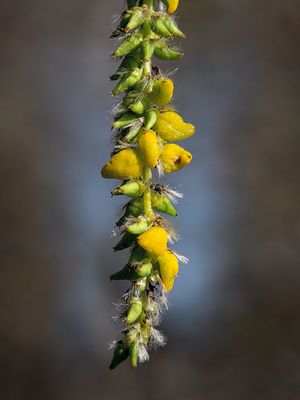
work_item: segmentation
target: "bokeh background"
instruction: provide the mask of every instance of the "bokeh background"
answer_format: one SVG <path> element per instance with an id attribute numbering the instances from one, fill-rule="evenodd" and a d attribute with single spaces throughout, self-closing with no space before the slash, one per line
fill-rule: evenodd
<path id="1" fill-rule="evenodd" d="M 161 327 L 168 337 L 168 346 L 153 355 L 150 362 L 133 371 L 125 364 L 113 372 L 107 369 L 111 356 L 107 343 L 118 335 L 120 329 L 112 323 L 113 306 L 126 286 L 108 281 L 109 274 L 123 265 L 126 255 L 113 254 L 111 232 L 122 200 L 109 198 L 113 183 L 99 179 L 99 169 L 109 156 L 112 100 L 108 94 L 112 87 L 108 79 L 116 65 L 110 58 L 112 44 L 109 38 L 112 27 L 112 15 L 123 11 L 123 0 L 2 0 L 0 5 L 1 79 L 0 103 L 1 117 L 1 182 L 0 375 L 0 398 L 7 400 L 137 400 L 228 400 L 300 400 L 300 259 L 299 255 L 300 85 L 300 4 L 298 0 L 219 0 L 183 1 L 180 8 L 181 26 L 189 38 L 184 42 L 185 58 L 178 63 L 166 64 L 164 69 L 170 72 L 177 66 L 175 103 L 186 119 L 196 124 L 199 132 L 184 145 L 193 152 L 194 158 L 189 168 L 164 180 L 186 194 L 178 209 L 180 216 L 175 225 L 183 238 L 176 248 L 191 259 L 190 265 L 182 267 L 170 299 L 171 307 Z"/>

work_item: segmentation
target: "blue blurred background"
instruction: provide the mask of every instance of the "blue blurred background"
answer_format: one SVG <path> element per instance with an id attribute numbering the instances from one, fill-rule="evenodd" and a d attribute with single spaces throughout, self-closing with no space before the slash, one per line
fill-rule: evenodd
<path id="1" fill-rule="evenodd" d="M 300 262 L 299 245 L 300 227 L 299 210 L 300 80 L 299 75 L 300 5 L 298 0 L 221 0 L 181 1 L 180 23 L 187 36 L 184 60 L 164 65 L 165 72 L 177 67 L 175 104 L 186 119 L 198 126 L 197 134 L 184 144 L 195 156 L 190 167 L 163 180 L 186 194 L 178 207 L 179 217 L 175 224 L 182 237 L 176 249 L 191 259 L 190 265 L 182 267 L 170 298 L 171 306 L 161 327 L 168 337 L 168 346 L 153 354 L 150 362 L 133 371 L 125 364 L 113 372 L 107 370 L 111 355 L 107 343 L 119 335 L 119 327 L 112 323 L 113 306 L 127 285 L 109 282 L 109 274 L 122 266 L 127 256 L 113 253 L 114 240 L 111 234 L 122 200 L 109 198 L 113 182 L 101 180 L 98 171 L 111 152 L 110 135 L 112 101 L 109 94 L 112 87 L 108 77 L 117 66 L 110 58 L 112 46 L 109 36 L 112 29 L 112 15 L 123 11 L 123 1 L 45 0 L 2 0 L 0 7 L 1 75 L 1 194 L 0 365 L 0 398 L 7 400 L 137 400 L 228 400 L 300 400 Z"/>

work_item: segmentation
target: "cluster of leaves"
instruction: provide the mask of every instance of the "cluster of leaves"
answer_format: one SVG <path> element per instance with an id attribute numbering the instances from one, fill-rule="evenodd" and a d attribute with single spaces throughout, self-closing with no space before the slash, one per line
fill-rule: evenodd
<path id="1" fill-rule="evenodd" d="M 116 224 L 123 235 L 114 248 L 115 252 L 130 248 L 130 257 L 125 267 L 111 276 L 111 280 L 131 280 L 131 286 L 122 298 L 118 317 L 123 323 L 122 338 L 118 341 L 113 342 L 114 354 L 110 369 L 114 368 L 129 357 L 131 366 L 136 368 L 138 361 L 142 362 L 148 359 L 148 348 L 165 345 L 165 338 L 156 328 L 160 321 L 162 312 L 167 308 L 166 292 L 172 290 L 179 267 L 178 260 L 185 261 L 167 246 L 175 239 L 176 235 L 170 223 L 160 214 L 177 215 L 173 202 L 182 195 L 165 186 L 155 183 L 152 178 L 152 170 L 156 169 L 159 174 L 176 172 L 189 164 L 192 158 L 191 153 L 174 143 L 191 137 L 195 132 L 195 127 L 185 121 L 170 105 L 175 87 L 172 80 L 162 74 L 158 68 L 152 66 L 152 56 L 165 60 L 173 60 L 182 57 L 183 53 L 173 46 L 174 38 L 185 38 L 171 15 L 177 8 L 179 0 L 150 0 L 132 1 L 128 0 L 128 9 L 122 13 L 118 26 L 111 35 L 119 42 L 113 55 L 113 59 L 122 58 L 121 64 L 110 80 L 118 82 L 112 92 L 113 97 L 125 93 L 123 98 L 114 110 L 114 148 L 111 158 L 103 167 L 101 173 L 104 178 L 121 180 L 122 184 L 112 191 L 112 195 L 126 195 L 131 199 L 124 207 L 124 213 Z"/>

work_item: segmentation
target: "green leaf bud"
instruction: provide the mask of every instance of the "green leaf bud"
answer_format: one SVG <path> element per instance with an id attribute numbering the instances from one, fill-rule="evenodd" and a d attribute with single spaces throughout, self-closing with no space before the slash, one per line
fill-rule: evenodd
<path id="1" fill-rule="evenodd" d="M 152 41 L 148 40 L 144 40 L 141 47 L 142 49 L 142 51 L 143 57 L 145 61 L 150 60 L 153 55 L 154 51 L 154 43 Z"/>
<path id="2" fill-rule="evenodd" d="M 180 59 L 183 55 L 183 53 L 184 52 L 173 49 L 165 42 L 159 42 L 155 47 L 154 51 L 154 55 L 158 58 L 162 60 L 173 60 Z"/>
<path id="3" fill-rule="evenodd" d="M 120 18 L 119 28 L 124 29 L 128 23 L 133 13 L 133 11 L 131 10 L 125 10 L 122 14 Z"/>
<path id="4" fill-rule="evenodd" d="M 130 128 L 129 130 L 124 137 L 124 140 L 128 142 L 134 142 L 134 141 L 140 130 L 143 124 L 143 119 L 140 118 L 135 121 L 135 122 Z"/>
<path id="5" fill-rule="evenodd" d="M 112 195 L 126 195 L 133 198 L 141 196 L 143 192 L 144 188 L 144 184 L 140 181 L 130 181 L 112 190 Z"/>
<path id="6" fill-rule="evenodd" d="M 151 130 L 152 128 L 155 124 L 157 120 L 157 111 L 153 109 L 148 111 L 147 111 L 145 115 L 145 119 L 144 124 L 146 130 Z"/>
<path id="7" fill-rule="evenodd" d="M 113 123 L 112 128 L 115 129 L 120 129 L 125 128 L 131 125 L 135 122 L 137 118 L 136 114 L 130 112 L 123 115 Z"/>
<path id="8" fill-rule="evenodd" d="M 129 106 L 129 109 L 133 112 L 139 115 L 142 115 L 144 112 L 144 105 L 143 101 L 139 101 Z"/>
<path id="9" fill-rule="evenodd" d="M 125 318 L 125 323 L 128 324 L 132 324 L 139 318 L 141 314 L 143 309 L 141 300 L 137 298 L 133 298 L 135 299 L 131 300 L 128 312 L 126 317 Z"/>
<path id="10" fill-rule="evenodd" d="M 137 48 L 141 43 L 143 39 L 143 35 L 142 34 L 138 32 L 125 38 L 124 40 L 116 50 L 114 54 L 113 55 L 114 58 L 121 57 L 125 56 Z"/>
<path id="11" fill-rule="evenodd" d="M 139 216 L 137 222 L 126 227 L 126 231 L 133 234 L 138 235 L 144 232 L 149 228 L 148 223 L 145 217 L 141 216 Z"/>
<path id="12" fill-rule="evenodd" d="M 139 115 L 140 115 L 144 114 L 145 110 L 150 107 L 150 102 L 148 99 L 145 99 L 138 101 L 128 106 L 129 109 L 133 112 Z"/>
<path id="13" fill-rule="evenodd" d="M 152 24 L 152 30 L 159 35 L 163 37 L 170 37 L 172 36 L 170 32 L 165 25 L 163 19 L 160 17 L 162 16 L 157 16 L 153 19 Z"/>
<path id="14" fill-rule="evenodd" d="M 116 96 L 127 90 L 131 87 L 135 85 L 141 78 L 143 73 L 143 69 L 135 68 L 130 72 L 126 73 L 121 79 L 112 92 L 113 95 Z"/>
<path id="15" fill-rule="evenodd" d="M 162 14 L 161 18 L 165 26 L 172 35 L 173 36 L 181 38 L 184 38 L 185 36 L 183 32 L 179 29 L 177 25 L 172 18 L 165 14 Z"/>
<path id="16" fill-rule="evenodd" d="M 151 194 L 151 200 L 153 208 L 160 212 L 162 212 L 172 216 L 177 216 L 177 214 L 176 210 L 167 196 L 153 192 Z"/>
<path id="17" fill-rule="evenodd" d="M 153 266 L 152 265 L 149 261 L 148 263 L 142 264 L 137 266 L 135 270 L 139 277 L 146 277 L 150 275 L 152 271 Z"/>
<path id="18" fill-rule="evenodd" d="M 127 71 L 131 71 L 135 68 L 139 67 L 140 63 L 141 62 L 137 62 L 133 57 L 129 56 L 127 56 L 124 60 L 128 66 L 124 67 L 120 66 L 113 75 L 110 76 L 110 80 L 113 81 L 115 81 L 119 79 L 124 76 L 124 75 L 130 73 Z"/>
<path id="19" fill-rule="evenodd" d="M 143 23 L 145 19 L 145 14 L 144 9 L 140 7 L 135 7 L 137 8 L 133 9 L 133 12 L 130 19 L 125 28 L 125 32 L 135 29 Z"/>
<path id="20" fill-rule="evenodd" d="M 141 49 L 137 49 L 126 56 L 122 61 L 119 67 L 115 73 L 109 78 L 112 80 L 116 80 L 120 78 L 124 73 L 128 72 L 128 71 L 140 66 L 141 62 Z"/>

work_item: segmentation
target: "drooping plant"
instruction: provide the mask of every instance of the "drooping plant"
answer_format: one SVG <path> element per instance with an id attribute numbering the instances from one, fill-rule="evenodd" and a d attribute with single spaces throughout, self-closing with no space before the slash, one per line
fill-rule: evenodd
<path id="1" fill-rule="evenodd" d="M 123 12 L 119 20 L 119 24 L 111 36 L 120 41 L 113 54 L 114 59 L 122 59 L 121 64 L 110 80 L 117 82 L 112 92 L 113 96 L 125 95 L 114 110 L 114 149 L 110 160 L 103 167 L 101 173 L 104 178 L 122 180 L 121 185 L 112 190 L 112 195 L 123 195 L 131 198 L 123 208 L 124 213 L 116 224 L 122 235 L 114 250 L 130 249 L 129 260 L 125 267 L 111 276 L 111 280 L 131 280 L 131 286 L 123 296 L 118 315 L 124 324 L 121 339 L 113 342 L 114 353 L 110 368 L 113 369 L 129 357 L 131 367 L 136 367 L 138 362 L 148 361 L 148 349 L 165 345 L 165 338 L 156 328 L 160 321 L 162 312 L 167 308 L 166 292 L 172 290 L 179 267 L 178 260 L 183 262 L 187 260 L 167 247 L 177 237 L 170 223 L 158 213 L 178 216 L 173 204 L 182 195 L 166 186 L 154 182 L 151 169 L 156 169 L 159 176 L 180 170 L 192 160 L 192 154 L 174 143 L 191 137 L 195 132 L 195 127 L 191 123 L 186 123 L 170 104 L 174 90 L 173 81 L 152 64 L 152 56 L 162 60 L 177 60 L 184 54 L 173 45 L 173 39 L 185 37 L 171 15 L 177 10 L 179 0 L 127 0 L 128 9 Z"/>

